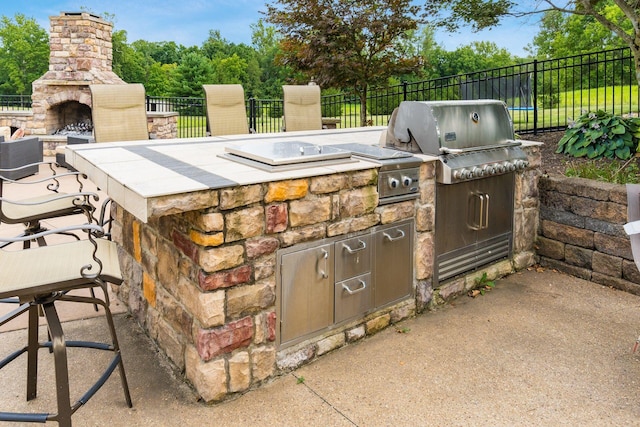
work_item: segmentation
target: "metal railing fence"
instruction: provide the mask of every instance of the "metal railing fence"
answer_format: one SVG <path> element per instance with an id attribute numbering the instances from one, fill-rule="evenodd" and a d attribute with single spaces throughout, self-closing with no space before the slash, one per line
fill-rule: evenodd
<path id="1" fill-rule="evenodd" d="M 370 88 L 367 100 L 366 125 L 386 125 L 392 111 L 403 100 L 453 100 L 491 98 L 504 101 L 510 110 L 516 133 L 535 133 L 564 129 L 574 119 L 583 113 L 601 109 L 616 114 L 638 114 L 640 110 L 640 99 L 631 52 L 627 47 L 555 59 L 539 60 L 487 70 L 415 82 L 408 82 L 384 88 Z M 204 136 L 207 131 L 204 98 L 164 97 L 147 96 L 147 111 L 175 111 L 179 113 L 178 136 L 182 138 Z M 248 126 L 258 133 L 278 132 L 282 129 L 283 100 L 279 99 L 265 99 L 249 98 L 246 102 Z M 322 114 L 324 118 L 332 118 L 338 128 L 360 127 L 360 101 L 354 93 L 345 92 L 322 96 Z M 31 98 L 27 95 L 0 95 L 0 112 L 31 108 Z"/>

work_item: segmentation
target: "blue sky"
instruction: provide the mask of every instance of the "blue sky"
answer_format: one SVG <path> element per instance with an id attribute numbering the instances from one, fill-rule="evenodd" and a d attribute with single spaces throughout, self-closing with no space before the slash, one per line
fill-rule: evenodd
<path id="1" fill-rule="evenodd" d="M 260 11 L 264 10 L 265 0 L 188 0 L 182 1 L 166 0 L 0 0 L 0 14 L 12 18 L 17 12 L 36 20 L 45 30 L 49 31 L 49 16 L 58 15 L 62 12 L 76 12 L 84 9 L 101 16 L 106 12 L 115 16 L 115 29 L 127 31 L 129 43 L 139 39 L 150 41 L 172 41 L 186 46 L 201 45 L 207 38 L 210 30 L 219 30 L 223 38 L 235 43 L 251 44 L 251 34 L 250 25 L 262 17 Z M 469 30 L 463 30 L 456 34 L 437 33 L 437 41 L 448 50 L 453 50 L 460 46 L 476 41 L 492 41 L 516 55 L 527 56 L 523 49 L 530 42 L 538 29 L 537 18 L 510 21 L 498 28 L 480 33 L 473 33 Z"/>

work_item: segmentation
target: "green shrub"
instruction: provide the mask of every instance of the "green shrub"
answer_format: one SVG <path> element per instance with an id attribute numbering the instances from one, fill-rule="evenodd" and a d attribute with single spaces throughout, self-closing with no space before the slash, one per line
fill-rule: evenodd
<path id="1" fill-rule="evenodd" d="M 599 110 L 595 113 L 585 113 L 574 122 L 570 122 L 569 127 L 558 143 L 557 153 L 562 153 L 577 157 L 586 157 L 593 159 L 605 157 L 610 159 L 617 158 L 624 160 L 629 159 L 637 150 L 640 134 L 640 118 L 626 118 Z"/>
<path id="2" fill-rule="evenodd" d="M 342 91 L 338 89 L 329 88 L 322 90 L 322 117 L 342 117 L 343 99 Z"/>

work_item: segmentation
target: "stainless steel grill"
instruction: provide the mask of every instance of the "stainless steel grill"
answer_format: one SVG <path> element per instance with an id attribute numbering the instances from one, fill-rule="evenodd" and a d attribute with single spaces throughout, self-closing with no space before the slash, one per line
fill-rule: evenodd
<path id="1" fill-rule="evenodd" d="M 388 128 L 387 147 L 410 152 L 434 155 L 439 159 L 436 165 L 436 197 L 434 282 L 440 282 L 475 269 L 497 260 L 511 256 L 512 249 L 515 172 L 527 168 L 528 162 L 526 154 L 515 139 L 509 113 L 504 103 L 493 100 L 468 101 L 403 102 L 394 114 Z"/>
<path id="2" fill-rule="evenodd" d="M 438 182 L 449 184 L 502 174 L 524 169 L 528 166 L 527 156 L 520 147 L 521 143 L 515 140 L 511 119 L 504 103 L 492 100 L 470 101 L 402 102 L 388 131 L 391 137 L 387 139 L 387 146 L 390 148 L 439 156 L 440 160 L 437 165 L 436 178 Z"/>

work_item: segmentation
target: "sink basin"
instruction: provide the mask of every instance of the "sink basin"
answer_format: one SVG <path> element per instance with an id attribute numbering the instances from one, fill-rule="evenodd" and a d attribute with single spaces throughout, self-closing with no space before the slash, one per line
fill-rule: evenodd
<path id="1" fill-rule="evenodd" d="M 331 146 L 325 146 L 299 141 L 282 141 L 280 142 L 267 142 L 226 147 L 225 152 L 221 157 L 271 172 L 278 171 L 292 170 L 311 167 L 322 166 L 352 162 L 356 161 L 351 158 L 351 151 Z"/>

